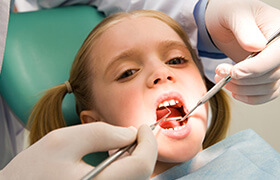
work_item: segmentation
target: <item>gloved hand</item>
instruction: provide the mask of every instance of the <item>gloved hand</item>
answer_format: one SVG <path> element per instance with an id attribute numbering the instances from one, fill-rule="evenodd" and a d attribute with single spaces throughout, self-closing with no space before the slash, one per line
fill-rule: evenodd
<path id="1" fill-rule="evenodd" d="M 134 141 L 137 135 L 138 144 L 132 154 L 114 162 L 103 170 L 96 178 L 99 179 L 124 179 L 128 178 L 135 179 L 148 179 L 151 174 L 152 174 L 157 157 L 157 144 L 154 136 L 150 128 L 146 125 L 141 126 L 137 134 L 136 130 L 129 128 L 117 127 L 103 123 L 92 123 L 59 129 L 48 134 L 39 141 L 28 148 L 16 156 L 0 173 L 0 179 L 80 179 L 94 168 L 81 160 L 83 156 L 91 152 L 105 151 L 122 147 L 128 145 Z"/>
<path id="2" fill-rule="evenodd" d="M 216 46 L 230 58 L 238 64 L 234 65 L 222 64 L 217 67 L 215 80 L 218 81 L 227 74 L 230 73 L 233 79 L 224 87 L 232 92 L 233 97 L 243 102 L 250 104 L 259 104 L 267 102 L 279 96 L 280 87 L 280 40 L 277 40 L 266 48 L 267 39 L 280 28 L 280 10 L 274 8 L 260 1 L 256 0 L 210 0 L 206 10 L 205 21 L 207 28 L 212 39 Z M 257 52 L 259 51 L 263 51 L 256 56 L 248 60 L 244 60 L 247 56 L 253 52 Z"/>

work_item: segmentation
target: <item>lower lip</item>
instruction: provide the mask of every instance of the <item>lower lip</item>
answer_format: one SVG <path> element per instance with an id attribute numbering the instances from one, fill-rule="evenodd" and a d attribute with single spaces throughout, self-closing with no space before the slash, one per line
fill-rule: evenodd
<path id="1" fill-rule="evenodd" d="M 161 128 L 161 133 L 170 138 L 177 139 L 181 139 L 186 137 L 190 134 L 191 130 L 191 127 L 189 121 L 188 123 L 184 125 L 184 127 L 179 128 L 181 129 L 171 129 L 173 130 L 165 129 Z"/>

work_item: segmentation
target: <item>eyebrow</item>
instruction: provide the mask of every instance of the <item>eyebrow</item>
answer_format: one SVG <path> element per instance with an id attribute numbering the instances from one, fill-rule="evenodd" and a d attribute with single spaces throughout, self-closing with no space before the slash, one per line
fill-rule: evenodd
<path id="1" fill-rule="evenodd" d="M 161 41 L 159 44 L 160 48 L 164 49 L 179 48 L 185 50 L 187 50 L 189 53 L 190 49 L 189 50 L 185 43 L 179 41 L 171 40 L 167 40 L 165 41 Z"/>
<path id="2" fill-rule="evenodd" d="M 112 64 L 117 61 L 121 61 L 120 60 L 129 58 L 134 55 L 135 55 L 136 51 L 136 49 L 129 49 L 127 50 L 126 50 L 122 52 L 112 59 L 111 63 L 109 64 Z"/>
<path id="3" fill-rule="evenodd" d="M 119 62 L 120 61 L 131 58 L 133 56 L 135 56 L 137 50 L 135 49 L 129 49 L 127 50 L 126 50 L 117 55 L 118 56 L 113 57 L 111 61 L 108 65 L 105 71 L 105 75 L 111 70 L 114 65 L 115 64 Z"/>

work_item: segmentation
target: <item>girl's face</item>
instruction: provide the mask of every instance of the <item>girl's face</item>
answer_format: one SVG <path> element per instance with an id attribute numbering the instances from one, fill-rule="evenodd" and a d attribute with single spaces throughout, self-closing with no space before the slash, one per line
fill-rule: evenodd
<path id="1" fill-rule="evenodd" d="M 93 76 L 92 85 L 94 101 L 94 109 L 82 112 L 81 117 L 85 114 L 90 115 L 92 119 L 120 126 L 135 126 L 136 128 L 143 124 L 151 124 L 168 112 L 162 105 L 166 105 L 172 112 L 170 116 L 184 116 L 191 108 L 195 106 L 200 97 L 205 94 L 206 90 L 203 80 L 193 60 L 189 51 L 180 37 L 166 24 L 161 21 L 154 18 L 143 17 L 125 19 L 111 27 L 102 34 L 94 44 L 92 51 L 92 62 Z M 207 124 L 207 105 L 202 105 L 183 123 L 173 122 L 162 122 L 155 131 L 155 135 L 158 143 L 158 160 L 162 162 L 181 162 L 189 160 L 202 149 L 202 143 L 206 132 Z"/>

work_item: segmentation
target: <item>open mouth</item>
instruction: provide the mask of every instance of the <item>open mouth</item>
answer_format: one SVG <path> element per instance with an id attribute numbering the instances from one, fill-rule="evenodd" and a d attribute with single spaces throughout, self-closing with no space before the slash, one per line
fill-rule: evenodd
<path id="1" fill-rule="evenodd" d="M 175 117 L 179 117 L 183 118 L 186 114 L 185 110 L 184 109 L 183 102 L 182 104 L 179 100 L 173 99 L 169 100 L 166 100 L 159 104 L 159 105 L 156 111 L 157 119 L 158 120 L 159 120 L 168 113 L 168 110 L 165 108 L 168 108 L 171 112 L 171 114 L 167 117 L 170 118 Z M 166 129 L 173 129 L 173 130 L 179 127 L 183 126 L 188 122 L 188 118 L 185 118 L 187 119 L 183 121 L 179 121 L 179 122 L 175 120 L 173 121 L 162 121 L 159 125 L 161 128 Z"/>

